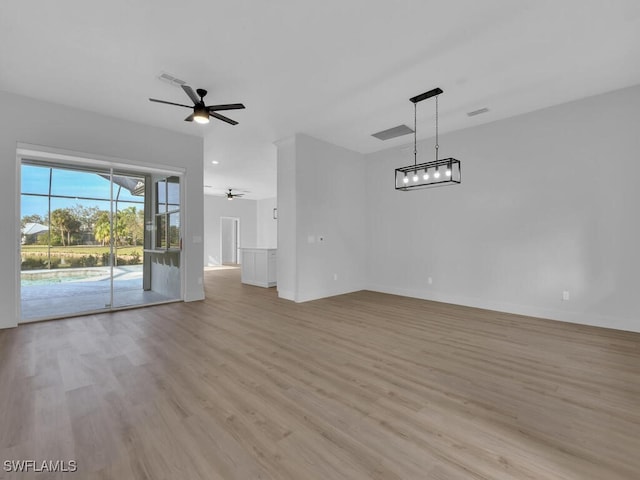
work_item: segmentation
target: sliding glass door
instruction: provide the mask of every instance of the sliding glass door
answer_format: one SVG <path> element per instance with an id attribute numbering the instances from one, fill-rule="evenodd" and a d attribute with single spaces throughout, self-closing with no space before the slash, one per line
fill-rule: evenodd
<path id="1" fill-rule="evenodd" d="M 23 160 L 21 168 L 21 321 L 29 321 L 181 299 L 180 278 L 179 177 L 165 177 L 99 168 L 71 166 Z M 177 186 L 178 196 L 172 195 L 167 186 L 169 178 Z M 158 186 L 162 183 L 164 189 L 161 199 Z M 165 240 L 158 245 L 159 231 Z M 162 213 L 157 209 L 163 203 Z M 164 268 L 168 262 L 171 268 Z"/>

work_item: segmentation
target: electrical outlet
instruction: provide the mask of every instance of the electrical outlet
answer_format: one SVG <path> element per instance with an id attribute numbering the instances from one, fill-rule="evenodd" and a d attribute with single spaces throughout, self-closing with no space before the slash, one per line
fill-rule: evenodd
<path id="1" fill-rule="evenodd" d="M 335 273 L 333 275 L 333 280 L 336 281 L 338 280 L 338 275 L 339 274 Z"/>
<path id="2" fill-rule="evenodd" d="M 569 301 L 570 299 L 570 292 L 568 291 L 563 291 L 562 294 L 562 300 L 565 301 Z"/>
<path id="3" fill-rule="evenodd" d="M 432 277 L 428 277 L 428 284 L 431 285 L 433 284 L 433 280 Z"/>

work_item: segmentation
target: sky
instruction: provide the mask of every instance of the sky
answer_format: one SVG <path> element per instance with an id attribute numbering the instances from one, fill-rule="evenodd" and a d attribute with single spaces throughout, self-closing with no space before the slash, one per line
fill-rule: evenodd
<path id="1" fill-rule="evenodd" d="M 40 194 L 47 195 L 49 191 L 50 171 L 51 173 L 51 211 L 60 208 L 68 208 L 80 205 L 87 207 L 97 207 L 102 210 L 109 211 L 110 187 L 110 181 L 96 173 L 29 165 L 23 165 L 21 172 L 22 193 L 21 200 L 21 218 L 27 215 L 38 214 L 43 217 L 47 216 L 49 198 L 24 194 Z M 119 208 L 125 208 L 133 204 L 139 209 L 143 208 L 143 196 L 133 196 L 126 188 L 121 188 L 119 200 L 126 203 L 119 203 Z M 57 195 L 92 198 L 91 200 L 76 198 L 56 198 Z M 114 185 L 114 198 L 117 192 L 119 185 Z"/>

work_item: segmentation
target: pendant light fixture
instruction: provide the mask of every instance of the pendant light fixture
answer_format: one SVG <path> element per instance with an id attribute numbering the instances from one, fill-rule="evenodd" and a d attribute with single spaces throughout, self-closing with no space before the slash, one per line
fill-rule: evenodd
<path id="1" fill-rule="evenodd" d="M 439 147 L 438 138 L 438 96 L 444 91 L 440 88 L 436 88 L 409 99 L 414 105 L 414 164 L 408 166 L 395 169 L 395 186 L 396 190 L 408 191 L 414 189 L 428 188 L 429 187 L 461 183 L 461 165 L 460 161 L 454 158 L 438 159 L 438 152 Z M 417 103 L 435 96 L 436 114 L 435 161 L 417 164 Z"/>

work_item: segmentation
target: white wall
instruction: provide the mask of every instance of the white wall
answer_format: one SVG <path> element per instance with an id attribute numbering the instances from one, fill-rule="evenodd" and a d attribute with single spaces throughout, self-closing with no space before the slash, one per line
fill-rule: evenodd
<path id="1" fill-rule="evenodd" d="M 0 328 L 15 326 L 18 320 L 19 293 L 17 287 L 19 272 L 19 227 L 16 220 L 19 204 L 20 187 L 16 180 L 18 173 L 16 150 L 18 142 L 117 158 L 131 164 L 155 164 L 159 166 L 182 167 L 186 169 L 184 217 L 185 235 L 184 242 L 185 301 L 205 298 L 202 284 L 202 223 L 203 143 L 201 138 L 186 135 L 29 98 L 0 92 L 0 176 L 3 180 L 3 187 L 0 191 L 0 200 L 3 206 L 0 219 L 3 227 L 0 231 L 0 243 L 5 246 L 5 253 L 0 258 L 0 301 L 5 313 L 0 318 Z"/>
<path id="2" fill-rule="evenodd" d="M 296 169 L 296 147 L 295 136 L 276 142 L 277 150 L 277 187 L 278 195 L 277 199 L 278 217 L 277 233 L 278 241 L 277 264 L 277 289 L 279 297 L 291 300 L 296 300 L 297 282 L 297 237 L 296 233 L 297 223 L 297 213 L 296 196 L 297 192 Z"/>
<path id="3" fill-rule="evenodd" d="M 278 146 L 278 210 L 279 214 L 278 245 L 278 285 L 287 281 L 284 296 L 279 286 L 279 295 L 299 302 L 362 289 L 365 284 L 365 212 L 364 157 L 360 154 L 299 133 L 293 141 L 293 145 L 285 144 Z M 288 267 L 295 265 L 294 279 L 291 283 L 291 268 L 283 273 L 281 266 L 283 259 Z"/>
<path id="4" fill-rule="evenodd" d="M 273 209 L 277 207 L 277 197 L 272 198 L 257 200 L 257 246 L 260 248 L 277 248 L 277 227 L 278 221 L 273 218 Z"/>
<path id="5" fill-rule="evenodd" d="M 444 135 L 440 139 L 440 157 L 454 156 L 462 161 L 462 185 L 407 192 L 393 190 L 393 169 L 412 163 L 411 155 L 394 148 L 367 156 L 367 256 L 369 289 L 472 306 L 621 329 L 640 331 L 640 311 L 638 296 L 640 269 L 640 190 L 638 183 L 640 176 L 640 87 L 635 87 Z M 432 155 L 433 140 L 419 143 L 418 152 L 427 159 Z M 563 290 L 570 291 L 570 301 L 561 301 Z"/>
<path id="6" fill-rule="evenodd" d="M 234 217 L 240 219 L 240 248 L 246 248 L 256 247 L 257 235 L 256 201 L 236 198 L 231 201 L 222 196 L 204 195 L 204 265 L 221 265 L 221 217 Z"/>

